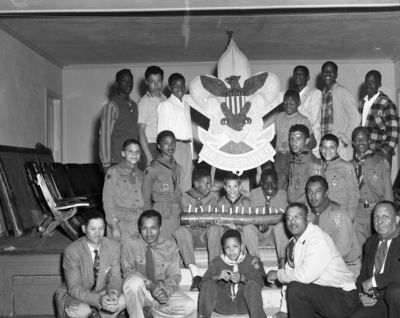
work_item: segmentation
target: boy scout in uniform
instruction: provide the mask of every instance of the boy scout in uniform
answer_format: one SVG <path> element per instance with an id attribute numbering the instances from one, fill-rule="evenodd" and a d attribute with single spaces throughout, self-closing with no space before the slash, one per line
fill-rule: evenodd
<path id="1" fill-rule="evenodd" d="M 315 225 L 317 225 L 326 232 L 327 232 L 332 239 L 339 253 L 345 262 L 348 268 L 354 274 L 354 281 L 356 280 L 360 272 L 361 266 L 361 262 L 360 258 L 362 253 L 362 249 L 358 242 L 355 232 L 355 228 L 347 214 L 339 204 L 329 199 L 329 188 L 326 179 L 321 176 L 312 176 L 308 181 L 306 187 L 307 196 L 309 203 L 311 206 L 310 222 Z"/>
<path id="2" fill-rule="evenodd" d="M 180 214 L 182 210 L 181 203 L 182 195 L 180 181 L 181 167 L 175 160 L 173 156 L 175 149 L 175 135 L 170 131 L 165 130 L 159 133 L 157 137 L 157 145 L 161 153 L 145 170 L 144 175 L 142 189 L 142 194 L 144 202 L 144 206 L 143 210 L 153 209 L 157 211 L 162 215 L 163 221 L 163 225 L 161 229 L 161 236 L 169 240 L 172 240 L 172 233 L 180 226 Z M 153 199 L 154 204 L 151 203 Z"/>
<path id="3" fill-rule="evenodd" d="M 262 172 L 260 180 L 261 186 L 251 191 L 250 194 L 251 205 L 253 210 L 265 208 L 266 213 L 284 213 L 288 205 L 286 192 L 278 188 L 278 179 L 277 172 L 272 169 L 267 169 Z M 275 243 L 279 266 L 283 267 L 285 263 L 285 257 L 286 247 L 291 236 L 283 222 L 281 222 L 276 225 L 264 235 L 264 240 L 259 240 L 259 245 L 265 245 L 268 243 L 266 239 L 270 239 Z"/>
<path id="4" fill-rule="evenodd" d="M 355 217 L 356 221 L 356 232 L 359 243 L 362 247 L 367 238 L 372 235 L 371 231 L 372 223 L 371 217 L 372 211 L 376 204 L 383 200 L 394 201 L 392 188 L 391 177 L 389 162 L 385 159 L 373 153 L 369 148 L 369 144 L 370 140 L 369 135 L 368 128 L 360 126 L 352 132 L 352 140 L 355 150 L 355 154 L 352 162 L 355 169 L 360 192 L 360 199 L 357 208 Z"/>
<path id="5" fill-rule="evenodd" d="M 353 223 L 354 221 L 357 207 L 360 196 L 354 168 L 350 162 L 346 161 L 339 156 L 339 140 L 334 134 L 327 134 L 321 139 L 320 148 L 325 177 L 329 185 L 329 198 L 333 201 L 337 202 L 348 214 Z"/>
<path id="6" fill-rule="evenodd" d="M 180 226 L 173 234 L 178 246 L 184 264 L 190 269 L 192 276 L 192 284 L 190 290 L 198 289 L 201 279 L 200 273 L 195 261 L 194 248 L 202 246 L 207 248 L 210 262 L 215 257 L 220 254 L 220 249 L 217 243 L 220 239 L 222 233 L 220 233 L 220 226 L 216 225 L 211 225 L 206 228 L 194 224 L 189 226 Z M 204 170 L 196 170 L 193 174 L 194 186 L 192 189 L 184 193 L 182 197 L 182 207 L 184 212 L 199 213 L 203 213 L 214 212 L 216 207 L 216 200 L 211 191 L 211 178 L 210 173 Z"/>
<path id="7" fill-rule="evenodd" d="M 290 165 L 289 182 L 288 191 L 287 191 L 289 203 L 296 202 L 302 203 L 308 206 L 305 189 L 306 182 L 312 175 L 323 175 L 322 168 L 320 161 L 309 149 L 308 146 L 310 139 L 309 129 L 303 125 L 293 125 L 290 129 L 289 140 L 290 146 L 292 151 L 295 155 Z"/>

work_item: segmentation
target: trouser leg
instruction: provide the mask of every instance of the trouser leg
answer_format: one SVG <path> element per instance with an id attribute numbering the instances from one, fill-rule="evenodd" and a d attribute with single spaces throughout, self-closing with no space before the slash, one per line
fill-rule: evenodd
<path id="1" fill-rule="evenodd" d="M 287 285 L 286 297 L 291 318 L 296 318 L 313 317 L 318 314 L 324 317 L 332 318 L 347 317 L 353 312 L 357 305 L 358 301 L 358 294 L 356 290 L 349 291 L 345 291 L 340 288 L 322 286 L 315 284 L 304 284 L 297 282 L 292 282 Z"/>
<path id="2" fill-rule="evenodd" d="M 196 264 L 194 253 L 194 249 L 197 244 L 196 243 L 201 241 L 199 237 L 202 232 L 207 230 L 205 229 L 200 230 L 195 229 L 191 229 L 190 227 L 185 226 L 181 226 L 172 234 L 176 241 L 183 261 L 186 266 L 190 264 Z"/>
<path id="3" fill-rule="evenodd" d="M 360 302 L 357 306 L 354 312 L 348 317 L 351 318 L 373 318 L 388 317 L 388 308 L 384 300 L 379 298 L 377 302 L 374 306 L 370 307 L 364 307 Z M 393 316 L 396 317 L 400 317 L 398 316 Z"/>
<path id="4" fill-rule="evenodd" d="M 389 318 L 396 318 L 400 317 L 400 283 L 390 283 L 386 290 L 384 298 L 387 306 L 388 306 L 389 310 Z"/>
<path id="5" fill-rule="evenodd" d="M 286 191 L 288 186 L 288 177 L 289 173 L 290 161 L 293 155 L 289 152 L 284 154 L 280 153 L 277 153 L 275 157 L 275 169 L 277 173 L 278 177 L 278 187 L 283 190 Z"/>
<path id="6" fill-rule="evenodd" d="M 273 230 L 273 238 L 275 243 L 277 256 L 278 257 L 278 261 L 282 258 L 286 258 L 286 248 L 288 244 L 291 237 L 291 235 L 288 231 L 285 223 L 281 222 L 277 224 L 276 224 Z"/>
<path id="7" fill-rule="evenodd" d="M 123 283 L 123 291 L 127 310 L 130 317 L 140 318 L 144 318 L 143 311 L 143 307 L 152 307 L 155 301 L 146 287 L 142 278 L 136 275 L 132 275 Z"/>
<path id="8" fill-rule="evenodd" d="M 206 240 L 206 245 L 207 243 L 209 262 L 210 262 L 216 257 L 222 253 L 221 240 L 221 238 L 225 230 L 224 228 L 218 225 L 210 225 L 207 229 L 205 233 L 204 239 Z"/>
<path id="9" fill-rule="evenodd" d="M 357 207 L 356 214 L 356 233 L 357 239 L 361 247 L 362 247 L 368 237 L 369 238 L 372 234 L 372 213 L 373 207 L 366 208 L 364 207 L 364 203 L 359 203 Z"/>
<path id="10" fill-rule="evenodd" d="M 237 305 L 239 314 L 243 313 L 249 313 L 250 318 L 267 318 L 263 308 L 262 290 L 260 286 L 254 281 L 250 281 L 245 284 L 245 287 L 243 293 L 243 297 L 245 301 L 245 306 L 239 304 Z"/>
<path id="11" fill-rule="evenodd" d="M 224 293 L 218 285 L 213 281 L 211 280 L 204 283 L 200 291 L 199 300 L 199 313 L 200 317 L 205 318 L 210 318 L 212 314 L 213 310 L 223 315 L 236 314 L 236 306 L 234 306 L 234 303 L 228 294 Z"/>
<path id="12" fill-rule="evenodd" d="M 168 300 L 167 304 L 160 304 L 156 301 L 151 309 L 152 315 L 153 313 L 154 318 L 183 318 L 188 316 L 192 314 L 194 310 L 194 301 L 190 297 L 180 290 L 178 289 Z"/>
<path id="13" fill-rule="evenodd" d="M 184 193 L 192 188 L 192 158 L 191 147 L 189 143 L 185 143 L 177 142 L 175 151 L 174 156 L 174 160 L 181 165 L 181 188 Z"/>

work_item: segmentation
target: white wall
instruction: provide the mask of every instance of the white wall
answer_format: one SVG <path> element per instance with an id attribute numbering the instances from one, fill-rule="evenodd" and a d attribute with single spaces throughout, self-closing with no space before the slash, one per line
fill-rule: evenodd
<path id="1" fill-rule="evenodd" d="M 135 87 L 130 97 L 137 102 L 146 89 L 144 82 L 144 72 L 147 67 L 156 63 L 144 64 L 110 65 L 66 67 L 63 71 L 64 138 L 63 161 L 80 163 L 87 162 L 99 162 L 98 153 L 98 140 L 99 120 L 102 107 L 108 101 L 107 92 L 108 86 L 113 83 L 116 72 L 123 68 L 130 68 L 135 77 Z M 382 90 L 393 99 L 395 95 L 394 74 L 394 66 L 392 61 L 388 60 L 376 61 L 348 60 L 350 61 L 336 61 L 339 66 L 338 82 L 345 86 L 353 93 L 357 100 L 362 96 L 361 89 L 365 75 L 371 69 L 378 69 L 383 74 L 383 83 Z M 260 62 L 251 62 L 252 72 L 267 71 L 275 73 L 281 81 L 281 90 L 285 91 L 291 84 L 291 76 L 294 66 L 301 64 L 306 65 L 310 70 L 311 77 L 309 85 L 323 88 L 319 79 L 320 67 L 324 61 L 270 61 L 262 61 Z M 167 78 L 174 72 L 182 73 L 186 77 L 187 87 L 193 78 L 201 74 L 216 74 L 217 63 L 197 63 L 173 64 L 158 64 L 165 72 L 164 86 L 167 86 Z"/>
<path id="2" fill-rule="evenodd" d="M 48 88 L 62 96 L 62 69 L 31 50 L 26 46 L 0 29 L 0 41 L 1 45 L 0 54 L 0 106 L 1 110 L 0 123 L 0 144 L 5 145 L 27 147 L 34 147 L 37 142 L 45 143 L 45 89 Z"/>

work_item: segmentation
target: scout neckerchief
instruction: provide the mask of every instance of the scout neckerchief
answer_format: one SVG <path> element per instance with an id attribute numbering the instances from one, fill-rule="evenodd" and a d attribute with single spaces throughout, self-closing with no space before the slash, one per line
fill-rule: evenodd
<path id="1" fill-rule="evenodd" d="M 227 201 L 228 201 L 231 206 L 231 208 L 236 207 L 237 203 L 239 203 L 242 197 L 242 194 L 239 194 L 238 198 L 234 201 L 232 202 L 228 196 L 226 194 L 225 197 Z"/>
<path id="2" fill-rule="evenodd" d="M 124 165 L 126 168 L 130 170 L 129 173 L 129 180 L 130 184 L 135 184 L 136 182 L 136 175 L 135 168 L 136 170 L 136 165 L 133 165 L 127 162 L 125 162 Z"/>
<path id="3" fill-rule="evenodd" d="M 197 191 L 193 188 L 186 192 L 189 196 L 196 200 L 194 206 L 195 207 L 199 208 L 203 205 L 202 203 L 202 199 L 208 196 L 211 192 L 208 195 L 200 197 L 201 196 L 192 194 L 192 191 L 197 193 Z"/>
<path id="4" fill-rule="evenodd" d="M 383 265 L 385 261 L 388 249 L 387 242 L 387 241 L 392 239 L 396 237 L 400 234 L 400 229 L 398 226 L 397 229 L 386 238 L 384 240 L 378 233 L 378 237 L 381 243 L 380 244 L 377 250 L 374 263 L 375 265 L 375 270 L 374 275 L 376 275 L 380 274 Z"/>
<path id="5" fill-rule="evenodd" d="M 246 254 L 242 252 L 240 252 L 240 254 L 237 260 L 236 261 L 232 261 L 229 257 L 224 254 L 221 254 L 220 256 L 223 262 L 228 265 L 231 266 L 233 266 L 233 273 L 238 272 L 238 264 L 242 262 L 244 259 Z M 232 283 L 231 288 L 231 296 L 233 302 L 235 298 L 238 290 L 238 283 Z"/>
<path id="6" fill-rule="evenodd" d="M 265 200 L 265 206 L 267 212 L 268 210 L 269 209 L 272 198 L 277 194 L 279 189 L 277 188 L 274 194 L 270 196 L 269 196 L 265 193 L 263 189 L 262 190 Z"/>
<path id="7" fill-rule="evenodd" d="M 171 166 L 169 166 L 165 163 L 164 163 L 157 158 L 157 159 L 154 160 L 156 161 L 160 164 L 168 169 L 172 170 L 172 180 L 174 188 L 175 191 L 177 183 L 176 168 L 177 166 L 175 161 L 173 157 L 172 159 Z M 163 159 L 162 156 L 161 158 Z"/>
<path id="8" fill-rule="evenodd" d="M 329 164 L 338 159 L 339 158 L 340 158 L 339 154 L 337 154 L 328 164 L 323 158 L 322 163 L 323 161 L 323 167 L 326 172 L 327 169 Z"/>
<path id="9" fill-rule="evenodd" d="M 332 132 L 334 127 L 333 124 L 333 96 L 332 91 L 333 85 L 330 90 L 326 93 L 326 86 L 322 92 L 322 102 L 321 123 L 321 128 L 322 136 L 333 133 Z"/>
<path id="10" fill-rule="evenodd" d="M 295 164 L 305 164 L 305 162 L 301 160 L 302 158 L 310 153 L 310 151 L 311 150 L 307 149 L 294 156 L 290 162 L 290 166 L 289 179 L 291 183 L 293 180 L 292 176 L 295 169 Z M 296 181 L 296 185 L 298 182 L 299 181 Z M 293 162 L 293 166 L 292 164 Z"/>
<path id="11" fill-rule="evenodd" d="M 311 209 L 315 216 L 312 222 L 315 225 L 319 226 L 320 215 L 327 209 L 331 202 L 329 198 L 326 198 L 324 203 L 319 208 L 315 209 L 316 208 L 311 208 Z"/>
<path id="12" fill-rule="evenodd" d="M 363 181 L 363 166 L 365 165 L 365 161 L 372 156 L 373 156 L 373 152 L 370 150 L 368 150 L 359 160 L 358 155 L 359 154 L 355 153 L 354 158 L 357 164 L 357 167 L 355 168 L 356 172 L 357 179 L 359 184 L 359 189 L 361 190 L 362 187 L 364 182 Z"/>

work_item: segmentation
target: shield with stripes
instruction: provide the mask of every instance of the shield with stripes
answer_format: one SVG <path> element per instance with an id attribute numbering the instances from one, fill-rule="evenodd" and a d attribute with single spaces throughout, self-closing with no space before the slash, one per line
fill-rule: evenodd
<path id="1" fill-rule="evenodd" d="M 238 91 L 230 91 L 225 98 L 226 103 L 231 112 L 236 115 L 240 113 L 245 103 L 245 97 L 243 93 L 244 92 Z"/>

